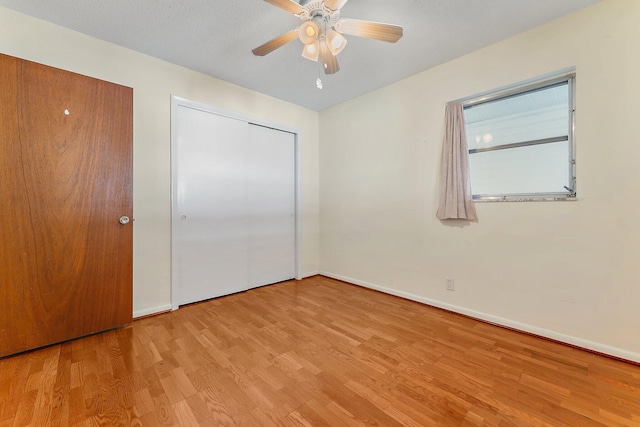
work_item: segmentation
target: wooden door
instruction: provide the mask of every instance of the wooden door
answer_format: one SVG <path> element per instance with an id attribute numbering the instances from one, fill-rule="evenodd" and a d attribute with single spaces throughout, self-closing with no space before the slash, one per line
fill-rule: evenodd
<path id="1" fill-rule="evenodd" d="M 124 325 L 132 320 L 132 223 L 122 225 L 118 220 L 123 215 L 132 218 L 132 89 L 0 54 L 0 356 L 6 355 Z"/>

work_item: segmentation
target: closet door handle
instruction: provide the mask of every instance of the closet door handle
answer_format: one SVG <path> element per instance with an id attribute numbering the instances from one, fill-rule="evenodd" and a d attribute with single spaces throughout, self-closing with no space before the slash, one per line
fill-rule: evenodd
<path id="1" fill-rule="evenodd" d="M 122 216 L 119 218 L 119 222 L 124 225 L 128 224 L 130 221 L 129 217 L 127 216 Z"/>

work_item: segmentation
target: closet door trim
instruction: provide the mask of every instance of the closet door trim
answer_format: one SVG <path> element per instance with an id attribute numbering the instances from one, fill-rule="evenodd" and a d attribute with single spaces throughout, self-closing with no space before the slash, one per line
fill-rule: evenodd
<path id="1" fill-rule="evenodd" d="M 287 132 L 294 134 L 295 166 L 295 279 L 301 279 L 301 223 L 300 219 L 301 205 L 300 149 L 301 129 L 256 117 L 175 96 L 171 96 L 171 199 L 172 213 L 171 217 L 172 235 L 172 240 L 176 239 L 174 233 L 178 228 L 179 218 L 177 192 L 178 188 L 177 175 L 177 163 L 178 109 L 182 107 L 190 108 L 246 122 L 250 124 L 266 127 Z M 176 248 L 172 243 L 171 252 L 172 264 L 171 281 L 171 302 L 172 310 L 176 310 L 180 305 L 179 297 L 178 280 L 176 276 L 175 260 L 177 259 Z"/>

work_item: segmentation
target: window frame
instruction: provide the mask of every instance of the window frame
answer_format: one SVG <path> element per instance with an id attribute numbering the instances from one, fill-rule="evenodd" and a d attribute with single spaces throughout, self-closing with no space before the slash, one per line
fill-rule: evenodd
<path id="1" fill-rule="evenodd" d="M 574 70 L 554 76 L 535 80 L 535 81 L 490 92 L 476 97 L 461 100 L 463 110 L 468 108 L 541 90 L 564 84 L 568 85 L 569 114 L 568 133 L 567 137 L 557 137 L 506 144 L 501 146 L 476 149 L 468 149 L 468 155 L 484 152 L 517 148 L 527 146 L 538 145 L 555 142 L 568 141 L 569 150 L 568 181 L 570 186 L 566 188 L 568 192 L 521 193 L 499 194 L 473 194 L 473 202 L 522 201 L 566 201 L 577 200 L 576 183 L 575 114 L 576 114 L 575 87 L 576 74 Z M 473 189 L 473 180 L 471 184 Z"/>

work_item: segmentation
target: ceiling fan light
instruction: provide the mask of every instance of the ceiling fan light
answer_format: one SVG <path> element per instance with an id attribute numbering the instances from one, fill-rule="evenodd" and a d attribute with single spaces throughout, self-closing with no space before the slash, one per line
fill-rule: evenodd
<path id="1" fill-rule="evenodd" d="M 301 55 L 305 58 L 312 61 L 318 61 L 319 53 L 319 44 L 318 40 L 316 40 L 310 44 L 306 44 Z"/>
<path id="2" fill-rule="evenodd" d="M 309 20 L 304 22 L 298 29 L 298 35 L 300 39 L 305 45 L 309 45 L 317 40 L 319 33 L 319 28 L 317 24 L 313 21 Z"/>
<path id="3" fill-rule="evenodd" d="M 343 36 L 334 30 L 331 29 L 327 31 L 327 44 L 330 50 L 333 55 L 337 55 L 346 47 L 347 41 Z"/>

